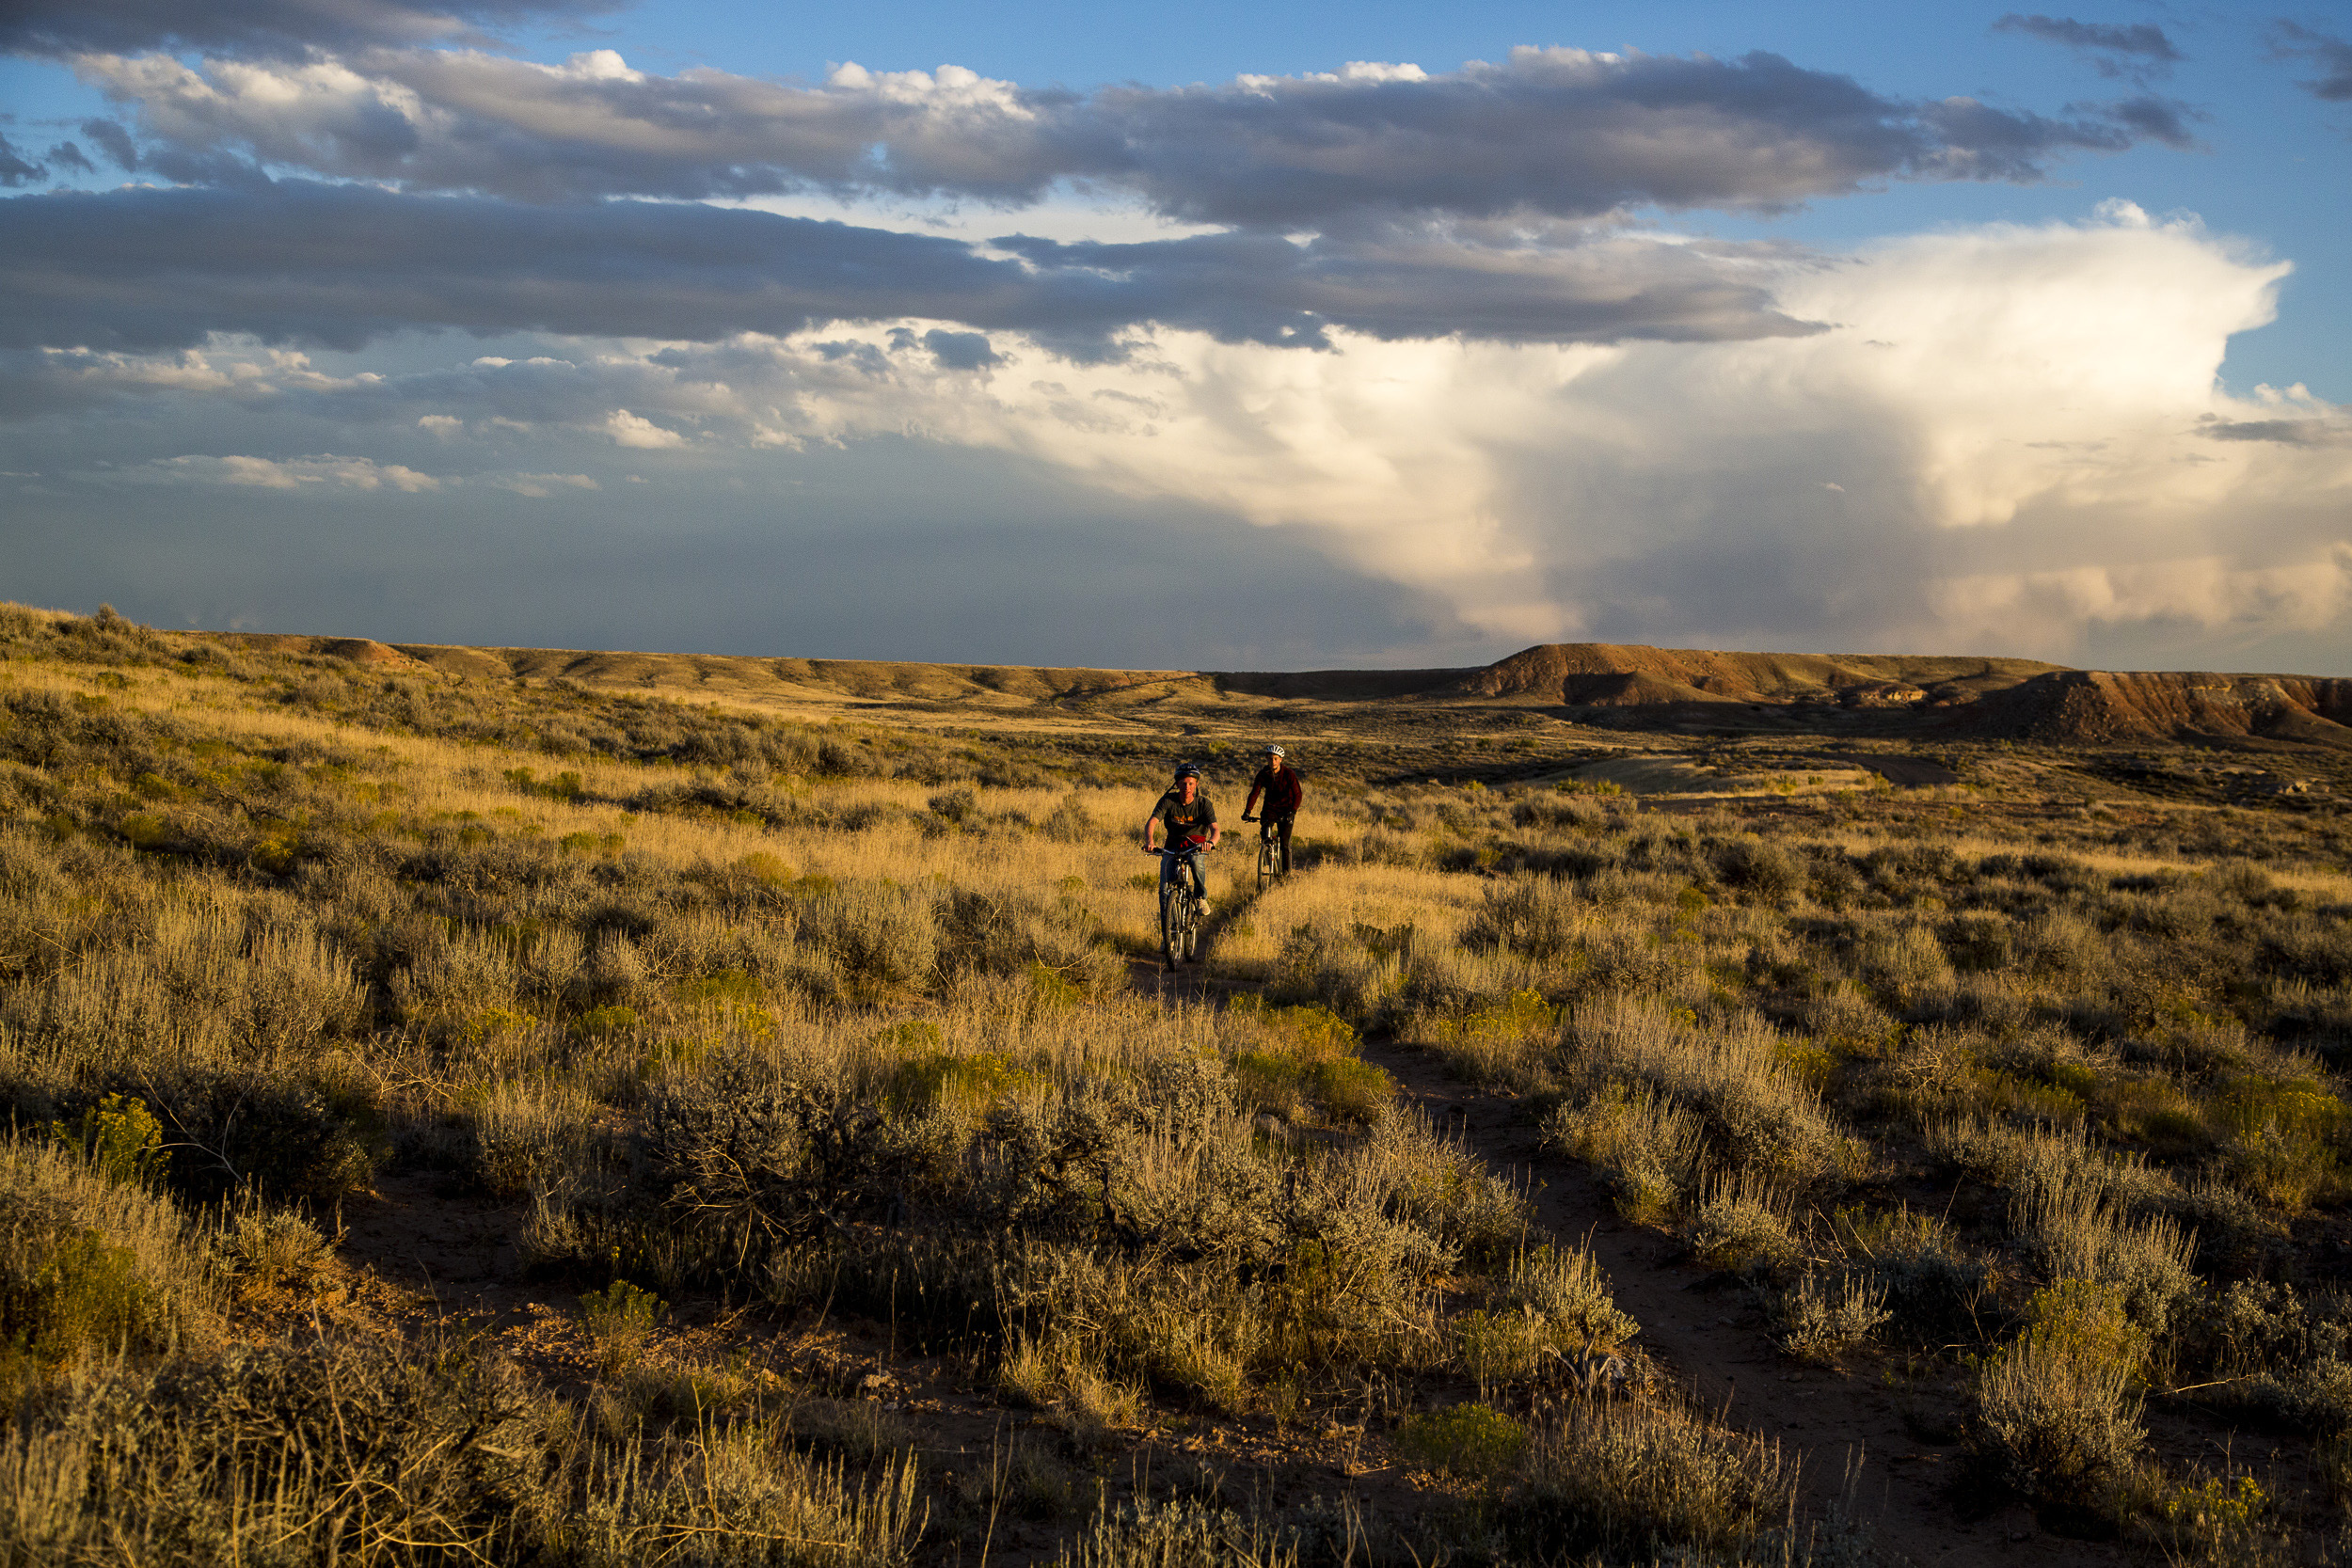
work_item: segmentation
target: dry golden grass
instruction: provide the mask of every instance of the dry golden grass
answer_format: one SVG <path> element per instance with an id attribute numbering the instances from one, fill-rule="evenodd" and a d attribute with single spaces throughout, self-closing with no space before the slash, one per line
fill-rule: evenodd
<path id="1" fill-rule="evenodd" d="M 2331 1433 L 2352 1418 L 2330 1379 L 2352 1333 L 2321 1303 L 2254 1313 L 2220 1282 L 2299 1243 L 2352 1192 L 2352 1120 L 2335 1062 L 2352 1029 L 2351 880 L 2320 818 L 2201 812 L 2266 856 L 2143 854 L 2079 814 L 1996 826 L 1974 785 L 1906 794 L 1750 772 L 1692 813 L 1580 791 L 1413 782 L 1311 797 L 1301 872 L 1259 895 L 1236 762 L 1210 780 L 1227 818 L 1203 987 L 1128 984 L 1153 942 L 1155 863 L 1136 843 L 1154 788 L 1066 751 L 1048 768 L 998 739 L 840 724 L 805 732 L 563 690 L 485 685 L 485 728 L 460 703 L 366 723 L 336 719 L 404 679 L 263 655 L 187 664 L 59 657 L 1 659 L 0 768 L 0 1073 L 23 1134 L 128 1090 L 151 1094 L 172 1147 L 154 1191 L 90 1209 L 101 1243 L 146 1258 L 157 1215 L 204 1237 L 228 1303 L 299 1303 L 329 1204 L 393 1170 L 527 1218 L 520 1252 L 562 1300 L 652 1290 L 682 1309 L 882 1323 L 889 1342 L 946 1354 L 1097 1457 L 1168 1423 L 1308 1422 L 1379 1402 L 1410 1433 L 1479 1438 L 1438 1465 L 1513 1522 L 1557 1503 L 1584 1522 L 1540 1550 L 1769 1550 L 1791 1488 L 1778 1455 L 1663 1400 L 1521 1424 L 1460 1396 L 1529 1410 L 1641 1340 L 1589 1254 L 1530 1235 L 1525 1202 L 1470 1150 L 1402 1114 L 1364 1046 L 1427 1046 L 1454 1072 L 1539 1111 L 1552 1157 L 1593 1164 L 1667 1264 L 1734 1268 L 1777 1301 L 1780 1342 L 1828 1365 L 1899 1345 L 1974 1402 L 1980 1446 L 2030 1491 L 2075 1460 L 2020 1456 L 2079 1416 L 2131 1449 L 2133 1388 L 2107 1341 L 2050 1304 L 2113 1298 L 2136 1368 L 2261 1365 L 2267 1418 Z M 601 1433 L 565 1464 L 653 1465 L 675 1505 L 627 1515 L 613 1470 L 564 1483 L 628 1526 L 610 1541 L 667 1551 L 690 1531 L 851 1518 L 908 1485 L 898 1473 L 754 1485 L 787 1427 L 714 1340 L 692 1372 L 651 1354 L 573 1414 Z M 885 1562 L 912 1549 L 890 1510 L 873 1543 L 837 1560 Z M 1641 1464 L 1639 1482 L 1568 1477 L 1565 1455 Z M 704 1481 L 752 1500 L 713 1513 L 679 1490 Z M 12 1154 L 0 1193 L 58 1188 Z M 2071 1393 L 2043 1409 L 2029 1386 L 2062 1360 Z M 192 1216 L 228 1198 L 240 1240 Z M 1623 759 L 1703 784 L 1692 760 Z"/>

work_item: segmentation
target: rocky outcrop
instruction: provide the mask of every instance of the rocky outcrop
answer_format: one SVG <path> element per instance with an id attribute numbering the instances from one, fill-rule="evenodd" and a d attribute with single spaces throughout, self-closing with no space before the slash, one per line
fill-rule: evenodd
<path id="1" fill-rule="evenodd" d="M 1699 707 L 1731 705 L 1823 706 L 1916 715 L 1920 733 L 2095 744 L 2146 739 L 2208 740 L 2248 737 L 2352 750 L 2352 680 L 2282 675 L 2081 671 L 2030 660 L 1914 656 L 1775 655 L 1580 643 L 1538 645 L 1456 678 L 1450 690 L 1456 697 L 1609 709 Z"/>
<path id="2" fill-rule="evenodd" d="M 2201 673 L 2133 673 L 2062 671 L 2035 678 L 1982 703 L 1970 727 L 1973 734 L 2078 744 L 2153 739 L 2257 737 L 2352 751 L 2352 681 L 2333 678 Z"/>
<path id="3" fill-rule="evenodd" d="M 1825 703 L 1852 708 L 1962 705 L 2063 667 L 2030 660 L 1940 657 L 1788 655 L 1668 649 L 1641 645 L 1580 643 L 1534 646 L 1464 676 L 1454 688 L 1462 694 L 1502 699 L 1527 698 L 1583 706 L 1618 706 L 1660 703 L 1770 704 Z"/>

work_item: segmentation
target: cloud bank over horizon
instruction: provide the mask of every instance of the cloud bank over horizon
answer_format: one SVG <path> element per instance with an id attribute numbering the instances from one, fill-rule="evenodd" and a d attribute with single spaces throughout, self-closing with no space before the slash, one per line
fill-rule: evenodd
<path id="1" fill-rule="evenodd" d="M 1041 200 L 1059 182 L 1126 193 L 1173 219 L 1255 227 L 1313 225 L 1370 214 L 1598 216 L 1629 205 L 1771 208 L 1850 193 L 1875 180 L 2033 180 L 2071 151 L 2118 151 L 2147 136 L 2179 145 L 2190 137 L 2179 105 L 2149 95 L 2048 115 L 1959 97 L 1906 103 L 1761 51 L 1729 61 L 1519 46 L 1503 59 L 1433 74 L 1413 65 L 1359 61 L 1330 74 L 1242 77 L 1222 87 L 1029 90 L 960 68 L 884 73 L 844 63 L 818 86 L 770 82 L 698 67 L 667 78 L 633 70 L 616 51 L 596 49 L 549 66 L 474 50 L 373 49 L 326 59 L 268 60 L 76 54 L 75 71 L 134 112 L 138 137 L 106 136 L 116 161 L 169 171 L 265 166 L 392 182 L 410 192 L 471 192 L 533 202 L 626 195 L 691 199 L 808 192 L 962 198 L 1013 208 Z"/>
<path id="2" fill-rule="evenodd" d="M 2310 646 L 2352 667 L 2352 418 L 2297 386 L 2233 396 L 2218 379 L 2231 339 L 2270 323 L 2291 264 L 2184 216 L 2086 198 L 2073 221 L 1955 225 L 1836 246 L 1710 234 L 1685 214 L 1766 214 L 1894 185 L 2043 182 L 2071 158 L 2196 145 L 2206 111 L 2152 89 L 2189 55 L 2162 29 L 2010 14 L 1994 30 L 2060 46 L 2125 94 L 2040 110 L 1967 96 L 1907 100 L 1763 51 L 1727 58 L 1530 47 L 1438 73 L 1397 63 L 1197 87 L 1037 90 L 967 71 L 834 71 L 815 86 L 697 68 L 660 77 L 597 49 L 549 65 L 498 53 L 488 34 L 527 18 L 576 23 L 589 7 L 249 0 L 205 15 L 122 1 L 21 10 L 0 45 L 63 61 L 117 106 L 47 151 L 11 142 L 24 169 L 114 164 L 135 179 L 0 199 L 0 441 L 27 513 L 60 520 L 186 495 L 320 508 L 320 547 L 367 569 L 403 507 L 439 529 L 518 504 L 595 519 L 612 559 L 668 545 L 712 573 L 764 528 L 817 594 L 868 546 L 828 532 L 794 488 L 915 444 L 965 454 L 1015 516 L 1024 485 L 1246 550 L 1258 538 L 1331 563 L 1335 595 L 1379 609 L 1348 658 L 1496 652 L 1543 640 L 2002 652 L 2074 660 L 2110 646 L 2224 663 L 2232 651 Z M 1025 563 L 958 550 L 960 613 L 983 620 Z M 887 525 L 918 573 L 958 495 Z M 732 520 L 724 543 L 676 521 L 699 499 Z M 1058 550 L 1115 572 L 1117 531 Z M 2280 23 L 2270 47 L 2325 63 L 2325 50 Z M 1069 649 L 1064 661 L 1120 662 L 1118 649 Z"/>

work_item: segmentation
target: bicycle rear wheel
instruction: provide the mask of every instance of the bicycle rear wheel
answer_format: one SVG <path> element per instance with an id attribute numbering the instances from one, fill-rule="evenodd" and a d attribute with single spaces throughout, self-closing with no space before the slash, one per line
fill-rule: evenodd
<path id="1" fill-rule="evenodd" d="M 1188 892 L 1183 895 L 1184 917 L 1183 931 L 1183 956 L 1189 960 L 1197 960 L 1201 920 L 1200 900 L 1198 895 Z"/>

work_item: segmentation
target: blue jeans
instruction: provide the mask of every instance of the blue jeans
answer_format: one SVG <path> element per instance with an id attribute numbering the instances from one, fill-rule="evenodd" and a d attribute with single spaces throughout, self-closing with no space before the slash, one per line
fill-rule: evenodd
<path id="1" fill-rule="evenodd" d="M 1205 874 L 1200 848 L 1165 856 L 1161 860 L 1160 881 L 1163 886 L 1187 867 L 1190 871 L 1193 889 L 1198 895 L 1206 897 Z"/>

